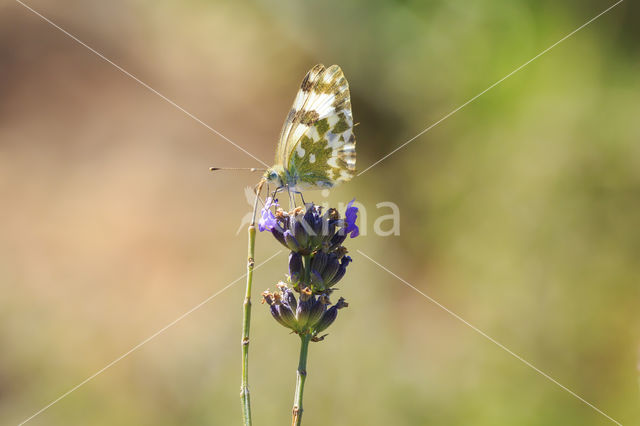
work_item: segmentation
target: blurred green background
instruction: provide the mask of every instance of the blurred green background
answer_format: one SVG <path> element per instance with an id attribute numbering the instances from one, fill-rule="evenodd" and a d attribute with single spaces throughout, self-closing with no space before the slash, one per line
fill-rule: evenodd
<path id="1" fill-rule="evenodd" d="M 608 425 L 608 420 L 358 254 L 363 251 L 623 424 L 640 424 L 638 381 L 640 250 L 640 7 L 628 0 L 348 185 L 332 191 L 328 201 L 338 203 L 357 197 L 368 211 L 367 235 L 348 242 L 355 260 L 340 290 L 350 303 L 323 342 L 310 347 L 304 425 Z M 259 164 L 14 1 L 0 4 L 0 424 L 17 424 L 245 272 L 246 232 L 235 233 L 249 208 L 243 190 L 257 181 L 256 174 L 209 174 L 209 165 L 258 167 Z M 304 73 L 315 63 L 340 64 L 351 84 L 360 171 L 611 5 L 612 1 L 354 1 L 350 2 L 74 1 L 52 2 L 33 0 L 28 4 L 266 162 L 271 161 L 280 127 Z M 29 422 L 35 425 L 239 425 L 240 322 L 243 285 L 241 281 Z M 254 304 L 250 385 L 256 426 L 289 424 L 299 342 L 271 319 L 264 305 Z M 371 229 L 381 201 L 394 201 L 402 211 L 400 236 L 376 237 Z M 284 253 L 256 272 L 255 297 L 284 276 L 286 260 Z M 258 235 L 257 262 L 280 249 L 270 235 Z M 317 192 L 305 198 L 327 201 Z"/>

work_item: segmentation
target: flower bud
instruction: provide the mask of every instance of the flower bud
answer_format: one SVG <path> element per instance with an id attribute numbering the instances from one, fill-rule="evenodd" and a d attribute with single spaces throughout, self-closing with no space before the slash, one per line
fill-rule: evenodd
<path id="1" fill-rule="evenodd" d="M 276 305 L 271 305 L 270 307 L 270 311 L 272 315 L 276 321 L 285 327 L 290 328 L 288 324 L 282 319 Z"/>
<path id="2" fill-rule="evenodd" d="M 309 224 L 314 235 L 312 236 L 322 236 L 322 219 L 319 213 L 321 208 L 310 203 L 307 207 L 307 210 L 304 216 L 304 219 L 308 225 Z"/>
<path id="3" fill-rule="evenodd" d="M 310 299 L 304 301 L 300 300 L 297 307 L 296 313 L 297 323 L 300 331 L 307 326 L 312 306 L 316 302 L 315 297 L 312 296 Z"/>
<path id="4" fill-rule="evenodd" d="M 315 293 L 319 293 L 324 291 L 325 287 L 325 284 L 321 274 L 317 271 L 314 269 L 312 269 L 310 275 L 310 283 Z"/>
<path id="5" fill-rule="evenodd" d="M 314 328 L 326 310 L 326 305 L 324 302 L 325 298 L 321 296 L 316 299 L 311 309 L 308 320 L 308 324 L 309 328 Z"/>
<path id="6" fill-rule="evenodd" d="M 273 235 L 282 245 L 287 246 L 284 236 L 284 231 L 278 227 L 277 228 L 273 228 L 271 232 L 272 232 Z"/>
<path id="7" fill-rule="evenodd" d="M 329 246 L 329 250 L 332 251 L 339 247 L 345 240 L 346 238 L 346 234 L 343 234 L 337 233 L 331 238 Z"/>
<path id="8" fill-rule="evenodd" d="M 293 330 L 298 330 L 298 323 L 295 315 L 289 306 L 281 303 L 275 306 L 280 317 L 287 327 L 291 328 Z"/>
<path id="9" fill-rule="evenodd" d="M 298 217 L 293 219 L 292 230 L 294 236 L 300 246 L 305 247 L 308 245 L 309 237 L 305 228 L 305 224 L 302 217 Z"/>
<path id="10" fill-rule="evenodd" d="M 322 251 L 317 251 L 313 256 L 311 262 L 311 267 L 313 270 L 320 271 L 320 272 L 324 270 L 325 266 L 326 266 L 329 255 L 326 253 Z"/>
<path id="11" fill-rule="evenodd" d="M 349 256 L 344 256 L 341 261 L 340 266 L 338 270 L 334 276 L 327 285 L 328 286 L 333 286 L 339 282 L 342 279 L 346 272 L 346 269 L 348 265 L 352 260 Z"/>
<path id="12" fill-rule="evenodd" d="M 322 277 L 325 282 L 331 282 L 331 281 L 337 272 L 340 266 L 340 261 L 335 253 L 331 253 L 328 258 L 327 264 L 322 272 Z"/>
<path id="13" fill-rule="evenodd" d="M 289 274 L 291 283 L 295 285 L 295 284 L 299 283 L 301 278 L 303 277 L 304 271 L 302 256 L 301 253 L 291 252 L 289 259 Z"/>
<path id="14" fill-rule="evenodd" d="M 329 283 L 330 287 L 335 285 L 342 279 L 346 272 L 346 268 L 341 265 L 338 270 L 337 272 Z"/>
<path id="15" fill-rule="evenodd" d="M 333 323 L 337 317 L 337 312 L 338 310 L 348 306 L 348 304 L 341 297 L 337 303 L 326 310 L 316 325 L 314 329 L 314 335 L 323 331 L 329 327 Z"/>
<path id="16" fill-rule="evenodd" d="M 284 239 L 288 248 L 291 250 L 295 252 L 299 251 L 300 247 L 300 245 L 290 230 L 286 230 L 284 233 Z"/>
<path id="17" fill-rule="evenodd" d="M 292 291 L 288 289 L 286 289 L 286 290 L 283 297 L 284 303 L 286 303 L 293 312 L 295 312 L 297 308 L 297 303 L 296 298 Z"/>
<path id="18" fill-rule="evenodd" d="M 321 318 L 316 325 L 314 329 L 315 333 L 319 333 L 323 331 L 327 328 L 334 322 L 337 317 L 337 310 L 336 306 L 332 306 L 323 314 Z"/>

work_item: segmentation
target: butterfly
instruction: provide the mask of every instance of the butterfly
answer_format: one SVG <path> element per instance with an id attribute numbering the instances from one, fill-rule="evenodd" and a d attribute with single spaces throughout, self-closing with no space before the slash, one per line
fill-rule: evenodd
<path id="1" fill-rule="evenodd" d="M 339 66 L 333 65 L 327 68 L 319 63 L 306 74 L 282 128 L 276 151 L 275 164 L 266 170 L 262 180 L 279 188 L 298 192 L 302 190 L 330 188 L 342 182 L 350 181 L 354 176 L 356 169 L 356 145 L 348 82 Z"/>

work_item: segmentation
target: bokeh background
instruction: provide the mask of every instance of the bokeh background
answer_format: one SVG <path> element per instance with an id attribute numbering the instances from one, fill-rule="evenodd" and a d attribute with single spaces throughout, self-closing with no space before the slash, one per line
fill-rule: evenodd
<path id="1" fill-rule="evenodd" d="M 340 291 L 350 301 L 324 342 L 311 347 L 303 423 L 311 425 L 602 425 L 614 424 L 355 252 L 360 249 L 623 424 L 640 424 L 638 369 L 640 294 L 640 59 L 639 6 L 628 0 L 371 170 L 324 198 L 319 192 L 306 198 L 335 204 L 356 197 L 367 209 L 366 235 L 349 242 L 354 261 Z M 4 1 L 0 9 L 0 424 L 17 424 L 243 274 L 247 239 L 239 225 L 249 209 L 244 189 L 258 180 L 252 173 L 209 174 L 210 165 L 260 167 L 258 163 L 14 1 Z M 315 63 L 340 64 L 349 78 L 357 127 L 359 169 L 363 169 L 612 4 L 606 1 L 330 1 L 324 2 L 230 1 L 32 1 L 28 4 L 261 159 L 271 162 L 280 127 L 304 73 Z M 32 420 L 31 425 L 240 425 L 239 384 L 242 285 L 242 280 Z M 271 319 L 265 307 L 255 302 L 251 352 L 251 388 L 255 425 L 281 425 L 289 423 L 299 342 Z M 373 221 L 389 210 L 375 208 L 380 201 L 395 202 L 401 210 L 400 236 L 374 236 Z M 283 253 L 256 272 L 255 297 L 284 276 L 286 259 Z M 257 261 L 265 260 L 280 248 L 270 235 L 258 235 Z"/>

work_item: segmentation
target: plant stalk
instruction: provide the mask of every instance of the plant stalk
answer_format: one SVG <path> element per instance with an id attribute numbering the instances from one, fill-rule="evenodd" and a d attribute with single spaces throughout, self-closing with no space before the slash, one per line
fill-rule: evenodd
<path id="1" fill-rule="evenodd" d="M 312 337 L 310 333 L 300 335 L 301 343 L 299 361 L 297 373 L 296 387 L 294 397 L 294 403 L 292 411 L 292 426 L 297 426 L 301 425 L 301 422 L 303 410 L 303 398 L 304 386 L 307 374 L 306 369 L 307 356 L 309 343 Z M 303 255 L 304 267 L 304 276 L 302 282 L 303 285 L 310 286 L 311 255 Z"/>
<path id="2" fill-rule="evenodd" d="M 306 368 L 308 349 L 311 338 L 311 334 L 305 334 L 300 336 L 301 342 L 299 362 L 297 372 L 296 391 L 295 389 L 294 403 L 292 413 L 292 426 L 300 426 L 303 412 L 303 395 L 305 382 L 307 374 Z"/>
<path id="3" fill-rule="evenodd" d="M 242 338 L 241 342 L 242 358 L 242 367 L 241 390 L 240 396 L 242 404 L 243 422 L 244 426 L 251 426 L 252 422 L 251 416 L 250 397 L 248 382 L 248 371 L 249 361 L 248 363 L 250 325 L 251 315 L 251 293 L 252 289 L 253 273 L 255 262 L 254 256 L 255 250 L 255 239 L 256 235 L 255 220 L 258 204 L 260 192 L 264 181 L 261 181 L 256 188 L 256 197 L 254 203 L 254 207 L 252 220 L 248 228 L 248 245 L 247 268 L 247 276 L 245 296 L 243 306 Z"/>

